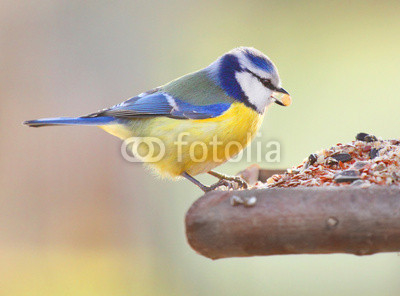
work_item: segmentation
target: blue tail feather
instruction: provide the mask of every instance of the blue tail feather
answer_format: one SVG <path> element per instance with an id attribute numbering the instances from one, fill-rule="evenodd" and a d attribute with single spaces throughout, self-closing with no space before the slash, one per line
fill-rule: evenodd
<path id="1" fill-rule="evenodd" d="M 79 117 L 73 118 L 63 117 L 60 117 L 56 118 L 48 118 L 26 121 L 23 124 L 27 125 L 31 127 L 53 126 L 56 125 L 104 125 L 112 122 L 117 120 L 113 117 Z"/>

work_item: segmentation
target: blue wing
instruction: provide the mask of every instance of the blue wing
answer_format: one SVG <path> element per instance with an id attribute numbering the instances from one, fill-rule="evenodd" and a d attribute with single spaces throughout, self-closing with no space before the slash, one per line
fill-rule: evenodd
<path id="1" fill-rule="evenodd" d="M 50 126 L 55 125 L 103 125 L 137 118 L 141 118 L 163 116 L 178 119 L 204 119 L 217 117 L 230 108 L 231 102 L 220 102 L 215 104 L 203 105 L 195 105 L 191 103 L 185 102 L 172 96 L 166 92 L 159 92 L 157 89 L 152 91 L 145 93 L 114 106 L 82 117 L 70 118 L 61 117 L 57 118 L 48 118 L 26 121 L 24 124 L 34 127 Z"/>
<path id="2" fill-rule="evenodd" d="M 177 119 L 204 119 L 216 117 L 225 112 L 231 105 L 231 103 L 220 103 L 208 105 L 195 105 L 188 103 L 176 98 L 165 92 L 158 92 L 155 90 L 130 99 L 112 107 L 89 115 L 86 117 L 111 117 L 123 119 L 129 119 L 149 117 L 164 116 Z"/>

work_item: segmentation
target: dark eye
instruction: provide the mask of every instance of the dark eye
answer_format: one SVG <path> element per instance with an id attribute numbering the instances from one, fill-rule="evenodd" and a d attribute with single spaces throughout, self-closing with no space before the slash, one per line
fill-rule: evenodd
<path id="1" fill-rule="evenodd" d="M 263 79 L 265 78 L 261 79 L 261 81 L 263 84 L 267 84 L 268 85 L 272 84 L 271 80 L 269 79 Z"/>
<path id="2" fill-rule="evenodd" d="M 262 78 L 249 70 L 246 69 L 245 71 L 251 74 L 255 77 L 265 86 L 271 89 L 272 90 L 276 89 L 273 85 L 271 80 L 272 79 Z"/>
<path id="3" fill-rule="evenodd" d="M 275 90 L 275 88 L 272 83 L 271 80 L 272 79 L 268 79 L 262 78 L 260 80 L 263 85 L 273 90 L 274 88 Z"/>

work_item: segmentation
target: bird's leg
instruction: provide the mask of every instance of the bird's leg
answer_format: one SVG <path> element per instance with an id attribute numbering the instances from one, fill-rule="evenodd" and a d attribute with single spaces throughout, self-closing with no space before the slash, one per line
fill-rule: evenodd
<path id="1" fill-rule="evenodd" d="M 231 183 L 230 186 L 230 187 L 234 187 L 232 183 L 236 183 L 238 185 L 238 189 L 239 188 L 247 189 L 249 186 L 248 184 L 242 177 L 238 176 L 229 176 L 212 171 L 210 171 L 207 173 L 221 180 L 225 180 Z"/>
<path id="2" fill-rule="evenodd" d="M 181 176 L 185 178 L 197 186 L 202 190 L 205 192 L 208 192 L 214 190 L 219 187 L 222 186 L 228 186 L 230 185 L 229 182 L 223 179 L 221 179 L 216 183 L 212 185 L 208 186 L 203 185 L 202 183 L 187 173 L 185 171 Z"/>

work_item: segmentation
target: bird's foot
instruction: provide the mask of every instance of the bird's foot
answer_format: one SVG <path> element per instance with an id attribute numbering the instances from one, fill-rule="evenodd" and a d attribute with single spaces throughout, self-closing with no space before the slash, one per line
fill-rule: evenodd
<path id="1" fill-rule="evenodd" d="M 245 189 L 249 188 L 247 183 L 244 179 L 239 176 L 228 176 L 211 171 L 208 173 L 218 178 L 220 180 L 213 185 L 207 186 L 204 185 L 196 179 L 192 177 L 192 176 L 185 172 L 183 172 L 181 176 L 187 179 L 191 182 L 193 183 L 205 192 L 209 192 L 214 190 L 220 187 L 224 186 L 228 189 L 226 190 L 234 189 L 232 190 L 241 189 Z"/>
<path id="2" fill-rule="evenodd" d="M 202 185 L 204 186 L 200 187 L 204 192 L 209 192 L 215 190 L 220 187 L 224 186 L 228 188 L 232 187 L 231 186 L 230 182 L 226 180 L 222 179 L 219 180 L 219 181 L 214 184 L 213 184 L 209 186 Z"/>
<path id="3" fill-rule="evenodd" d="M 224 185 L 228 187 L 228 189 L 246 189 L 250 186 L 248 184 L 242 177 L 238 176 L 229 176 L 218 173 L 211 171 L 208 173 L 220 179 L 221 180 L 215 184 L 217 184 L 222 181 L 223 181 Z"/>
<path id="4" fill-rule="evenodd" d="M 242 177 L 238 176 L 225 176 L 224 180 L 228 181 L 231 185 L 233 189 L 246 189 L 250 186 L 248 184 Z"/>

